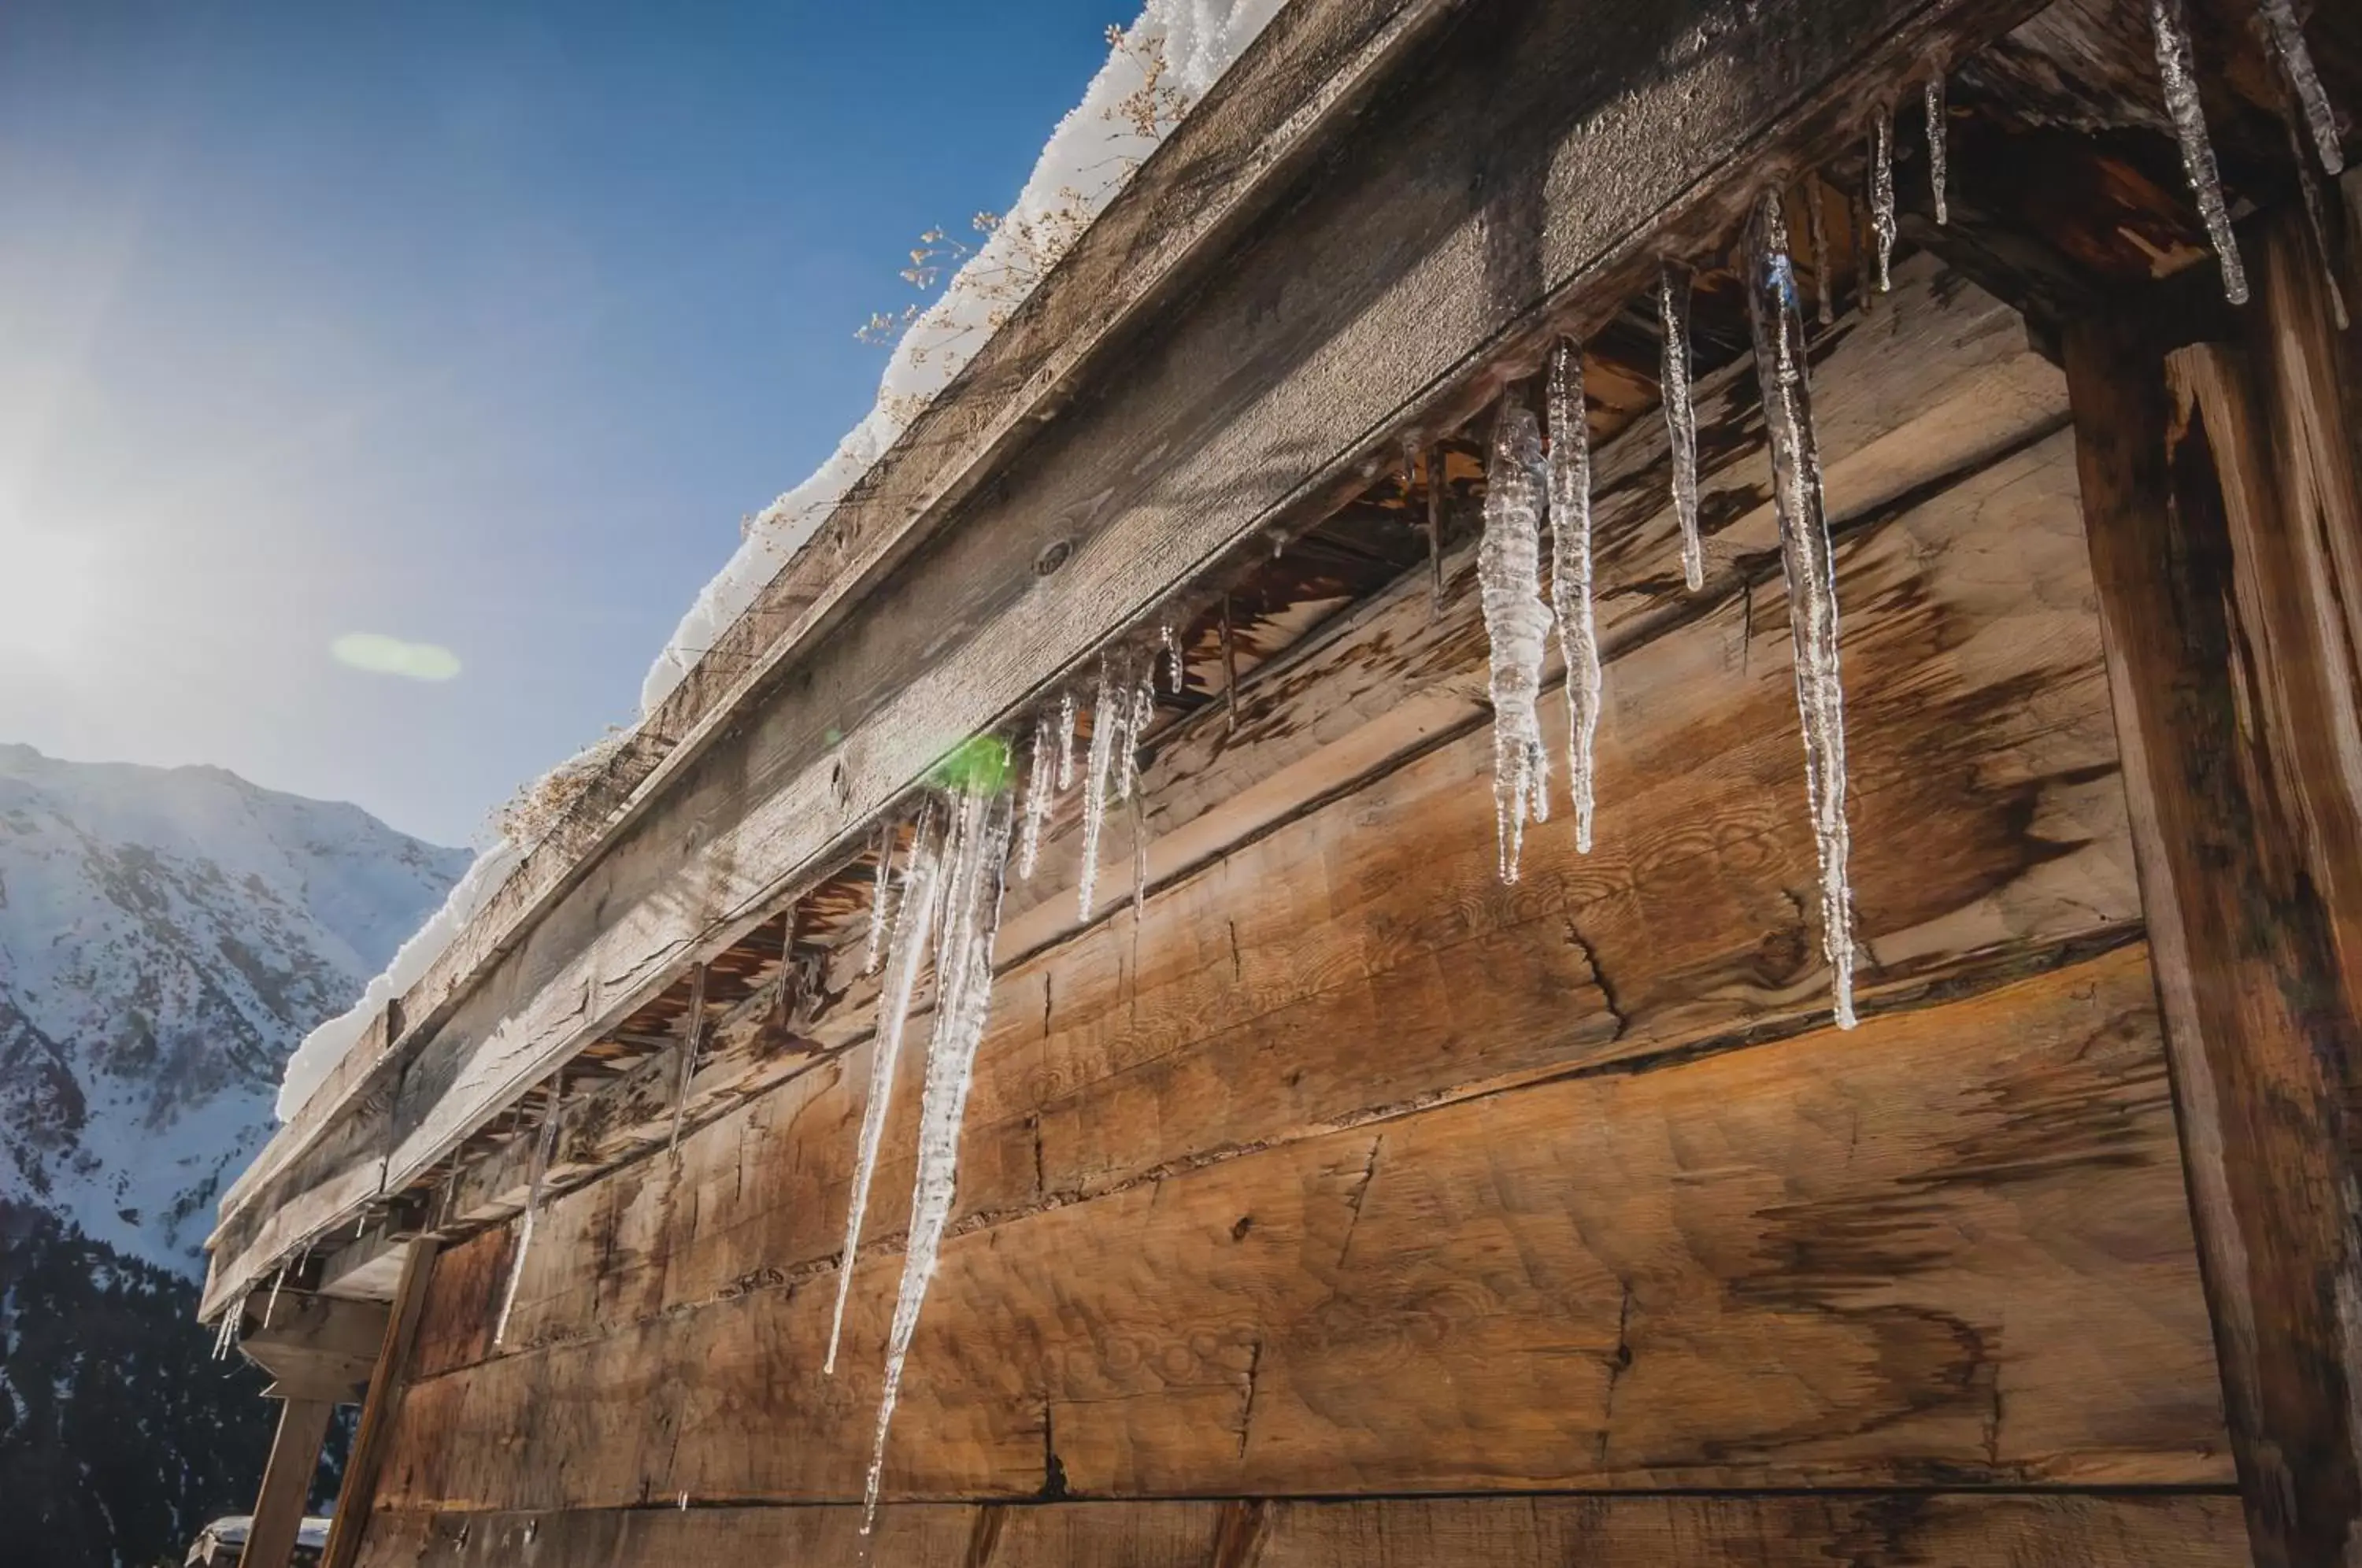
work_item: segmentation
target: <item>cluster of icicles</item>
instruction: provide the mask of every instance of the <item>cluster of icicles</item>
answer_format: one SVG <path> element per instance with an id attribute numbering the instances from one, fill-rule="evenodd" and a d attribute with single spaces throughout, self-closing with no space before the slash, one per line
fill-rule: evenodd
<path id="1" fill-rule="evenodd" d="M 1603 696 L 1603 664 L 1594 606 L 1594 552 L 1588 417 L 1581 344 L 1562 339 L 1548 356 L 1541 425 L 1514 391 L 1504 399 L 1493 429 L 1477 566 L 1481 606 L 1489 643 L 1499 877 L 1518 880 L 1525 824 L 1548 819 L 1550 764 L 1537 712 L 1548 641 L 1554 626 L 1566 672 L 1569 768 L 1577 851 L 1592 849 L 1596 734 Z M 1835 576 L 1806 369 L 1805 329 L 1782 193 L 1765 194 L 1748 228 L 1747 270 L 1754 355 L 1766 414 L 1782 559 L 1790 605 L 1795 680 L 1818 865 L 1824 947 L 1832 973 L 1835 1021 L 1848 1029 L 1856 1022 L 1844 726 Z M 1670 260 L 1661 268 L 1656 294 L 1663 349 L 1661 381 L 1684 583 L 1694 592 L 1705 584 L 1699 522 L 1697 429 L 1691 384 L 1691 274 Z M 1891 122 L 1882 116 L 1871 132 L 1869 182 L 1878 289 L 1889 289 L 1894 235 Z M 1810 202 L 1823 320 L 1834 315 L 1816 199 Z M 1939 82 L 1926 89 L 1931 149 L 1943 148 L 1943 96 Z M 1939 217 L 1946 214 L 1941 150 L 1931 158 Z M 1546 597 L 1540 567 L 1547 526 L 1550 567 Z"/>
<path id="2" fill-rule="evenodd" d="M 2349 326 L 2346 308 L 2332 266 L 2326 197 L 2313 161 L 2331 178 L 2342 173 L 2345 165 L 2336 116 L 2309 50 L 2292 0 L 2257 0 L 2257 25 L 2279 70 L 2279 107 L 2298 171 L 2301 195 L 2316 251 L 2329 277 L 2328 294 L 2338 328 Z M 2192 45 L 2185 25 L 2184 0 L 2148 0 L 2154 45 L 2168 112 L 2192 193 L 2219 261 L 2225 295 L 2233 304 L 2245 304 L 2250 293 L 2202 106 Z"/>
<path id="3" fill-rule="evenodd" d="M 1102 655 L 1087 753 L 1077 758 L 1078 705 L 1071 690 L 1034 720 L 1021 800 L 987 776 L 930 792 L 920 806 L 897 872 L 898 827 L 881 835 L 865 971 L 884 970 L 872 1064 L 824 1369 L 833 1374 L 853 1272 L 911 1010 L 931 959 L 935 978 L 913 1198 L 866 1491 L 863 1533 L 875 1522 L 887 1440 L 917 1320 L 953 1211 L 960 1129 L 990 1000 L 994 950 L 1008 864 L 1030 879 L 1050 810 L 1082 773 L 1083 808 L 1077 895 L 1081 917 L 1091 918 L 1108 808 L 1137 800 L 1139 748 L 1153 715 L 1159 667 L 1178 692 L 1185 669 L 1170 620 L 1154 651 L 1120 644 Z M 1500 878 L 1518 880 L 1525 825 L 1548 818 L 1550 763 L 1538 714 L 1547 646 L 1554 629 L 1565 668 L 1575 847 L 1592 848 L 1595 739 L 1604 687 L 1595 612 L 1590 450 L 1581 344 L 1568 340 L 1548 356 L 1540 420 L 1512 392 L 1497 413 L 1489 456 L 1477 575 L 1489 654 Z M 1820 914 L 1838 1026 L 1856 1023 L 1838 600 L 1807 371 L 1805 319 L 1782 193 L 1764 195 L 1748 226 L 1746 270 L 1754 359 L 1765 412 L 1820 886 Z M 1693 592 L 1705 587 L 1690 343 L 1691 276 L 1680 263 L 1666 262 L 1656 292 L 1663 349 L 1661 381 L 1684 582 Z M 2232 301 L 2244 302 L 2247 288 L 2200 103 L 2180 0 L 2149 0 L 2167 107 Z M 2329 174 L 2343 169 L 2336 126 L 2290 0 L 2258 0 L 2258 20 L 2285 76 L 2285 112 L 2317 238 L 2326 252 L 2324 202 L 2302 145 L 2309 139 Z M 1889 292 L 1898 234 L 1891 111 L 1880 112 L 1866 137 L 1864 291 Z M 503 1340 L 559 1116 L 555 1096 L 535 1149 L 530 1194 L 494 1332 Z M 1935 221 L 1949 222 L 1945 94 L 1940 74 L 1922 85 Z M 1818 198 L 1806 201 L 1820 323 L 1835 316 L 1827 240 Z M 1145 879 L 1135 847 L 1134 908 Z"/>
<path id="4" fill-rule="evenodd" d="M 1495 712 L 1495 787 L 1501 878 L 1517 881 L 1525 824 L 1547 819 L 1550 767 L 1536 712 L 1549 634 L 1554 624 L 1566 672 L 1569 766 L 1577 850 L 1588 853 L 1593 834 L 1595 735 L 1602 701 L 1602 665 L 1595 613 L 1588 428 L 1580 343 L 1562 341 L 1550 354 L 1544 382 L 1546 433 L 1513 391 L 1498 410 L 1489 457 L 1477 576 L 1490 648 L 1490 694 Z M 1766 414 L 1783 565 L 1790 605 L 1796 687 L 1820 876 L 1820 914 L 1839 1027 L 1856 1022 L 1838 606 L 1805 357 L 1804 317 L 1783 199 L 1777 191 L 1764 196 L 1749 226 L 1745 260 L 1755 363 Z M 2244 304 L 2248 291 L 2201 105 L 2180 0 L 2149 0 L 2164 95 L 2200 212 L 2219 256 L 2228 298 Z M 1690 386 L 1690 276 L 1677 262 L 1665 263 L 1656 290 L 1663 354 L 1660 380 L 1685 586 L 1695 592 L 1705 580 L 1698 519 L 1697 432 Z M 2326 203 L 2305 143 L 2331 176 L 2344 169 L 2336 123 L 2290 0 L 2258 0 L 2257 21 L 2283 75 L 2281 105 L 2316 246 L 2328 264 Z M 1865 291 L 1890 292 L 1898 234 L 1892 108 L 1881 108 L 1869 126 L 1865 153 Z M 1946 94 L 1940 72 L 1922 84 L 1933 215 L 1938 226 L 1950 222 Z M 1817 196 L 1806 200 L 1820 323 L 1834 318 L 1828 245 Z M 1549 530 L 1550 595 L 1541 592 L 1542 528 Z M 2348 320 L 2333 275 L 2330 301 L 2341 330 Z"/>
<path id="5" fill-rule="evenodd" d="M 865 1496 L 864 1533 L 868 1533 L 879 1497 L 886 1445 L 905 1363 L 954 1206 L 959 1137 L 977 1050 L 988 1016 L 996 939 L 1008 865 L 1028 879 L 1034 872 L 1044 824 L 1058 797 L 1076 783 L 1079 708 L 1071 691 L 1035 721 L 1021 800 L 999 784 L 1000 743 L 987 742 L 991 761 L 967 770 L 970 779 L 923 799 L 896 875 L 897 826 L 881 838 L 864 972 L 883 973 L 872 1062 L 823 1371 L 833 1375 L 856 1256 L 910 1017 L 921 977 L 932 958 L 935 979 L 932 1036 L 926 1059 L 912 1204 Z M 1155 654 L 1120 644 L 1102 656 L 1087 753 L 1079 759 L 1084 799 L 1079 906 L 1086 921 L 1093 911 L 1100 839 L 1109 804 L 1137 800 L 1139 746 L 1154 712 L 1154 685 L 1160 665 L 1178 692 L 1185 672 L 1174 627 L 1167 622 Z M 1135 867 L 1135 909 L 1143 889 Z"/>

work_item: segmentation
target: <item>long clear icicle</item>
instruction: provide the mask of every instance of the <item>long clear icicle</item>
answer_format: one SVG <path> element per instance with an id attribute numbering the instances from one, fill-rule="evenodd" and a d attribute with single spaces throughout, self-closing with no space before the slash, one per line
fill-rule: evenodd
<path id="1" fill-rule="evenodd" d="M 1061 695 L 1057 723 L 1058 726 L 1056 746 L 1057 758 L 1055 782 L 1057 790 L 1062 793 L 1072 787 L 1074 781 L 1075 746 L 1077 725 L 1076 700 L 1070 690 Z"/>
<path id="2" fill-rule="evenodd" d="M 1124 723 L 1114 742 L 1114 798 L 1120 801 L 1131 800 L 1138 777 L 1138 751 L 1141 741 L 1154 718 L 1154 661 L 1153 657 L 1135 679 Z"/>
<path id="3" fill-rule="evenodd" d="M 1892 261 L 1899 233 L 1893 161 L 1893 120 L 1891 107 L 1882 105 L 1871 120 L 1867 154 L 1868 192 L 1877 291 L 1882 295 L 1892 291 Z"/>
<path id="4" fill-rule="evenodd" d="M 562 1081 L 552 1083 L 551 1099 L 536 1137 L 529 1166 L 527 1198 L 495 1323 L 491 1344 L 497 1349 L 505 1345 L 507 1331 L 534 1235 L 547 1168 L 553 1154 L 562 1110 Z"/>
<path id="5" fill-rule="evenodd" d="M 847 1224 L 823 1371 L 833 1375 L 862 1228 L 898 1069 L 899 1058 L 920 970 L 925 964 L 936 905 L 941 845 L 936 840 L 933 821 L 938 813 L 932 803 L 922 810 L 906 867 L 890 943 L 887 983 L 879 999 L 870 1077 L 855 1172 L 848 1202 Z"/>
<path id="6" fill-rule="evenodd" d="M 1693 592 L 1703 587 L 1703 558 L 1699 529 L 1697 435 L 1692 384 L 1691 321 L 1693 279 L 1687 268 L 1668 259 L 1661 268 L 1658 294 L 1661 332 L 1661 399 L 1669 434 L 1672 493 L 1681 540 L 1685 586 Z"/>
<path id="7" fill-rule="evenodd" d="M 1129 680 L 1120 668 L 1120 649 L 1110 649 L 1102 655 L 1092 718 L 1090 746 L 1085 766 L 1083 834 L 1077 889 L 1079 919 L 1088 922 L 1095 905 L 1099 848 L 1109 792 L 1111 768 L 1120 731 L 1128 727 L 1131 699 Z"/>
<path id="8" fill-rule="evenodd" d="M 1045 710 L 1036 717 L 1032 745 L 1018 854 L 1018 875 L 1030 880 L 1036 867 L 1043 829 L 1054 801 L 1055 749 L 1057 743 L 1055 717 Z"/>
<path id="9" fill-rule="evenodd" d="M 1566 672 L 1571 786 L 1577 852 L 1588 854 L 1593 842 L 1595 737 L 1601 706 L 1602 674 L 1593 602 L 1594 586 L 1589 432 L 1581 347 L 1562 341 L 1552 353 L 1548 374 L 1549 510 L 1552 548 L 1551 597 Z"/>
<path id="10" fill-rule="evenodd" d="M 1938 226 L 1948 225 L 1948 148 L 1945 80 L 1939 72 L 1925 84 L 1923 94 L 1929 160 L 1929 173 L 1935 219 Z"/>
<path id="11" fill-rule="evenodd" d="M 2335 328 L 2341 333 L 2350 329 L 2351 321 L 2335 263 L 2329 204 L 2320 178 L 2306 158 L 2300 129 L 2283 104 L 2283 117 L 2296 160 L 2302 204 Z"/>
<path id="12" fill-rule="evenodd" d="M 909 1240 L 889 1339 L 872 1460 L 866 1476 L 862 1532 L 870 1532 L 879 1499 L 886 1444 L 907 1356 L 953 1209 L 962 1124 L 978 1046 L 988 1017 L 994 948 L 1004 886 L 1003 866 L 1010 835 L 1010 810 L 1007 796 L 970 790 L 962 801 L 963 832 L 949 885 L 953 892 L 944 924 L 941 981 L 924 1086 Z"/>
<path id="13" fill-rule="evenodd" d="M 2250 296 L 2243 262 L 2232 226 L 2197 83 L 2191 45 L 2185 28 L 2182 0 L 2149 0 L 2156 54 L 2167 107 L 2177 136 L 2187 177 L 2220 263 L 2225 296 L 2233 304 L 2244 304 Z"/>
<path id="14" fill-rule="evenodd" d="M 1164 659 L 1169 690 L 1177 696 L 1184 690 L 1186 679 L 1186 660 L 1179 639 L 1177 624 L 1174 620 L 1167 619 L 1161 624 L 1159 633 L 1161 652 Z"/>
<path id="15" fill-rule="evenodd" d="M 897 836 L 896 824 L 889 820 L 882 823 L 862 974 L 874 974 L 885 956 L 891 885 L 891 870 Z"/>
<path id="16" fill-rule="evenodd" d="M 1834 561 L 1823 503 L 1822 480 L 1808 380 L 1804 325 L 1780 193 L 1772 192 L 1761 203 L 1750 234 L 1749 299 L 1754 351 L 1772 452 L 1782 558 L 1789 601 L 1795 680 L 1818 858 L 1824 946 L 1832 969 L 1836 1020 L 1841 1029 L 1854 1026 L 1852 912 L 1849 877 L 1849 834 L 1846 815 L 1846 759 Z"/>
<path id="17" fill-rule="evenodd" d="M 1543 458 L 1535 415 L 1512 393 L 1506 396 L 1496 423 L 1484 508 L 1485 528 L 1477 557 L 1481 603 L 1490 647 L 1490 693 L 1494 711 L 1496 796 L 1500 877 L 1507 884 L 1518 879 L 1524 825 L 1548 817 L 1548 765 L 1537 712 L 1537 700 L 1551 617 L 1540 592 L 1540 560 Z"/>
<path id="18" fill-rule="evenodd" d="M 2344 171 L 2345 160 L 2335 115 L 2308 48 L 2292 0 L 2258 0 L 2258 15 L 2311 136 L 2323 171 L 2333 177 Z"/>

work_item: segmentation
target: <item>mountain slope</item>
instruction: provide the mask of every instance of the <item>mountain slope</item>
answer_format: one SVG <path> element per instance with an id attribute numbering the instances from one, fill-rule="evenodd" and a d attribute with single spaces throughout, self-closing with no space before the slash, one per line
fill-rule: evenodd
<path id="1" fill-rule="evenodd" d="M 265 790 L 217 767 L 160 768 L 60 762 L 26 746 L 0 745 L 0 1198 L 13 1198 L 71 1220 L 88 1240 L 180 1274 L 197 1275 L 216 1194 L 267 1139 L 282 1061 L 307 1029 L 345 1007 L 441 898 L 471 857 L 402 835 L 357 808 Z"/>

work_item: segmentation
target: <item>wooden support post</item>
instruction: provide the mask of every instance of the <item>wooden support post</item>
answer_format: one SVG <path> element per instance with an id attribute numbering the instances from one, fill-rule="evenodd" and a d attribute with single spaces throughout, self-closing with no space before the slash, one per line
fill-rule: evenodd
<path id="1" fill-rule="evenodd" d="M 341 1487 L 321 1568 L 349 1568 L 356 1562 L 381 1468 L 393 1416 L 407 1381 L 407 1369 L 438 1243 L 434 1237 L 422 1236 L 410 1242 L 389 1318 L 382 1350 L 373 1370 Z"/>
<path id="2" fill-rule="evenodd" d="M 247 1544 L 240 1559 L 241 1568 L 288 1568 L 297 1539 L 335 1403 L 328 1399 L 297 1397 L 283 1398 L 281 1418 L 255 1507 Z"/>
<path id="3" fill-rule="evenodd" d="M 2086 519 L 2193 1206 L 2252 1547 L 2258 1565 L 2324 1568 L 2362 1559 L 2362 1194 L 2354 1168 L 2362 1140 L 2362 536 L 2349 445 L 2355 388 L 2340 388 L 2318 272 L 2294 213 L 2263 237 L 2258 297 L 2242 316 L 2244 341 L 2171 349 L 2127 321 L 2100 320 L 2071 329 L 2066 348 Z"/>

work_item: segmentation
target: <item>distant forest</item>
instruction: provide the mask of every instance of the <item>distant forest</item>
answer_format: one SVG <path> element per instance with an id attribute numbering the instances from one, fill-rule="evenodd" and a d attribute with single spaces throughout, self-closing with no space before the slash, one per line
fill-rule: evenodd
<path id="1" fill-rule="evenodd" d="M 0 1555 L 10 1568 L 139 1568 L 181 1562 L 193 1536 L 212 1518 L 251 1509 L 279 1407 L 260 1396 L 268 1378 L 241 1357 L 211 1359 L 211 1336 L 195 1322 L 197 1286 L 182 1277 L 119 1253 L 43 1211 L 0 1199 L 0 1492 L 9 1514 Z M 332 1497 L 348 1420 L 338 1422 L 314 1505 Z"/>

